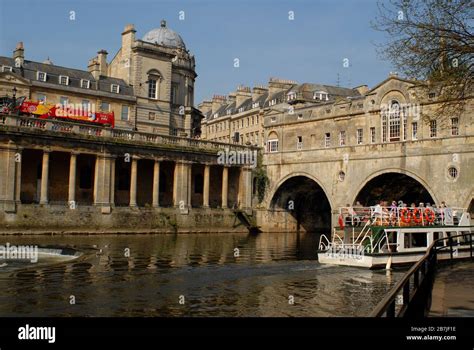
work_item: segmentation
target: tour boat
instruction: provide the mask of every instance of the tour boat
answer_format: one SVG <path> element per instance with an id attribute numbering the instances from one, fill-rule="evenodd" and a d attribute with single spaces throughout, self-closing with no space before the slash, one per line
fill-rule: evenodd
<path id="1" fill-rule="evenodd" d="M 360 267 L 374 269 L 414 263 L 424 255 L 431 244 L 438 239 L 472 233 L 472 229 L 470 215 L 466 210 L 457 208 L 427 208 L 423 207 L 411 208 L 399 208 L 375 206 L 373 207 L 350 207 L 340 208 L 339 223 L 339 229 L 334 229 L 332 234 L 329 238 L 323 234 L 319 243 L 318 259 L 320 263 Z M 455 245 L 454 249 L 444 249 L 439 252 L 438 259 L 443 260 L 451 257 L 459 259 L 471 257 L 469 248 L 472 243 L 469 239 L 459 237 L 451 239 Z M 449 240 L 438 242 L 440 246 L 448 244 Z"/>

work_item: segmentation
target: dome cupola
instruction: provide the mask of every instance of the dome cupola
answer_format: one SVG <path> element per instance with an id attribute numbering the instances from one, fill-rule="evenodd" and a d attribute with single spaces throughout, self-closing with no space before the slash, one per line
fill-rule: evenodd
<path id="1" fill-rule="evenodd" d="M 162 19 L 160 27 L 151 30 L 144 35 L 142 40 L 146 42 L 176 48 L 181 48 L 185 49 L 185 45 L 180 35 L 166 26 L 166 21 Z"/>

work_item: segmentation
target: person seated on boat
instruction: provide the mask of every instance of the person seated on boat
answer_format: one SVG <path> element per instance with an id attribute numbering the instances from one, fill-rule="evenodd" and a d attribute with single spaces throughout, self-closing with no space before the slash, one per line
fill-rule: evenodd
<path id="1" fill-rule="evenodd" d="M 440 205 L 435 206 L 435 215 L 436 213 L 435 223 L 438 225 L 443 225 L 444 219 L 444 209 L 443 204 L 438 204 Z"/>
<path id="2" fill-rule="evenodd" d="M 360 219 L 361 223 L 367 221 L 369 218 L 370 220 L 370 209 L 368 212 L 367 209 L 359 202 L 361 201 L 356 201 L 356 203 L 353 207 L 355 212 L 356 212 Z"/>
<path id="3" fill-rule="evenodd" d="M 398 215 L 398 208 L 397 203 L 396 201 L 392 201 L 392 203 L 390 207 L 389 219 L 390 223 L 392 226 L 396 224 Z"/>
<path id="4" fill-rule="evenodd" d="M 426 209 L 428 209 L 432 211 L 435 215 L 435 220 L 432 220 L 434 221 L 428 223 L 428 225 L 435 225 L 436 217 L 436 212 L 435 208 L 436 209 L 434 205 L 432 206 L 430 202 L 427 202 L 426 205 Z"/>
<path id="5" fill-rule="evenodd" d="M 386 201 L 382 201 L 382 221 L 383 219 L 382 225 L 386 226 L 390 225 L 390 215 L 389 211 L 388 202 Z"/>
<path id="6" fill-rule="evenodd" d="M 382 218 L 383 214 L 383 210 L 382 205 L 383 207 L 383 202 L 381 201 L 373 207 L 373 212 L 372 216 L 375 220 L 375 225 L 379 225 L 381 226 L 383 221 Z"/>

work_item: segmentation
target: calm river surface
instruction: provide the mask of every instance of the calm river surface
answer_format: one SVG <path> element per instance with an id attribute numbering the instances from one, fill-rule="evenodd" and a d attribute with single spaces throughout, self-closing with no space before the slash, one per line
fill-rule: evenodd
<path id="1" fill-rule="evenodd" d="M 0 244 L 6 244 L 72 247 L 85 253 L 79 260 L 49 265 L 29 264 L 18 267 L 6 260 L 0 268 L 0 316 L 366 316 L 381 299 L 386 291 L 403 275 L 403 271 L 393 271 L 388 276 L 384 270 L 377 271 L 319 264 L 316 256 L 319 235 L 290 233 L 264 233 L 254 236 L 227 233 L 218 234 L 64 236 L 0 236 Z M 75 298 L 75 305 L 71 305 L 71 295 Z"/>

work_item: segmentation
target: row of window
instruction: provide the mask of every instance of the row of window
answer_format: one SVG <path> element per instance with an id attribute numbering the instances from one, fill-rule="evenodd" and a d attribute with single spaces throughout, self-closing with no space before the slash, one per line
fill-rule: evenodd
<path id="1" fill-rule="evenodd" d="M 252 104 L 252 109 L 258 108 L 260 105 L 260 103 L 259 102 L 255 102 L 253 103 Z M 244 107 L 240 107 L 239 109 L 238 107 L 237 113 L 241 113 L 245 111 L 245 109 Z M 225 113 L 227 115 L 231 115 L 233 111 L 232 109 L 227 109 Z M 217 112 L 213 114 L 213 119 L 214 119 L 218 118 L 220 114 Z"/>
<path id="2" fill-rule="evenodd" d="M 68 86 L 70 83 L 70 79 L 69 77 L 64 75 L 60 75 L 58 81 L 60 85 L 63 85 Z M 86 89 L 90 89 L 91 84 L 90 80 L 85 79 L 81 79 L 80 82 L 80 87 Z M 47 78 L 47 73 L 38 71 L 37 74 L 37 80 L 41 81 L 46 82 Z M 120 93 L 120 86 L 116 84 L 111 84 L 110 92 L 114 93 Z"/>
<path id="3" fill-rule="evenodd" d="M 259 115 L 253 115 L 253 116 L 230 122 L 229 120 L 225 121 L 208 126 L 208 133 L 213 133 L 228 130 L 238 130 L 242 128 L 260 124 L 259 123 Z"/>
<path id="4" fill-rule="evenodd" d="M 273 99 L 268 102 L 269 107 L 270 106 L 273 106 L 277 104 L 277 103 L 281 103 L 283 101 L 280 99 Z M 253 102 L 251 106 L 251 109 L 259 108 L 260 106 L 260 102 Z M 238 107 L 237 113 L 241 113 L 245 111 L 246 110 L 245 107 L 240 107 L 239 109 Z M 226 115 L 231 115 L 233 112 L 233 110 L 231 109 L 227 109 L 225 112 Z M 213 114 L 212 117 L 214 119 L 218 118 L 220 115 L 221 114 L 217 112 Z"/>
<path id="5" fill-rule="evenodd" d="M 329 96 L 327 92 L 323 91 L 315 91 L 313 94 L 313 98 L 314 100 L 327 101 L 329 100 Z M 287 101 L 292 101 L 296 100 L 297 96 L 297 92 L 293 91 L 292 91 L 287 94 Z"/>
<path id="6" fill-rule="evenodd" d="M 237 131 L 232 138 L 228 135 L 214 138 L 210 139 L 212 141 L 224 142 L 231 143 L 229 142 L 244 144 L 242 145 L 249 143 L 252 145 L 259 145 L 259 139 L 260 141 L 259 132 L 252 132 L 244 134 L 239 134 Z"/>
<path id="7" fill-rule="evenodd" d="M 451 136 L 459 136 L 459 117 L 451 118 Z M 438 124 L 436 120 L 431 120 L 429 126 L 429 137 L 434 138 L 438 137 Z M 278 139 L 272 139 L 267 141 L 267 152 L 278 152 Z M 364 129 L 358 128 L 356 131 L 356 142 L 358 146 L 364 144 Z M 411 122 L 411 140 L 418 140 L 418 122 Z M 339 146 L 347 146 L 346 130 L 340 130 L 338 136 Z M 376 143 L 376 127 L 370 127 L 369 132 L 370 143 L 372 144 Z M 331 133 L 325 133 L 324 138 L 324 147 L 327 148 L 331 147 Z M 297 142 L 296 144 L 297 150 L 302 150 L 303 146 L 303 136 L 297 136 Z M 401 136 L 398 136 L 398 138 L 392 137 L 389 139 L 393 142 L 394 140 L 399 141 Z M 396 132 L 392 129 L 390 129 L 391 136 Z M 385 140 L 383 135 L 382 142 L 387 142 L 385 137 Z M 404 136 L 402 140 L 406 140 L 406 136 Z"/>
<path id="8" fill-rule="evenodd" d="M 60 75 L 58 79 L 58 84 L 68 86 L 70 83 L 70 77 L 65 75 Z M 47 80 L 48 74 L 45 72 L 38 71 L 36 77 L 38 81 L 46 82 Z M 81 79 L 80 82 L 80 87 L 86 89 L 90 89 L 91 85 L 91 81 L 87 79 Z M 120 93 L 120 86 L 116 84 L 111 84 L 111 92 L 114 93 Z M 2 66 L 2 72 L 12 72 L 13 70 L 14 69 L 10 66 Z"/>

